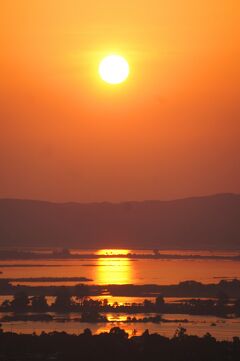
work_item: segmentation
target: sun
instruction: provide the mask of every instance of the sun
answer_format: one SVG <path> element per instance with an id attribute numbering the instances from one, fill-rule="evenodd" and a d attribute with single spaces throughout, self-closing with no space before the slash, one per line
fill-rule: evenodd
<path id="1" fill-rule="evenodd" d="M 104 81 L 110 84 L 119 84 L 125 81 L 129 75 L 129 65 L 125 58 L 119 55 L 112 54 L 107 56 L 103 58 L 99 65 L 99 74 L 103 81 Z"/>

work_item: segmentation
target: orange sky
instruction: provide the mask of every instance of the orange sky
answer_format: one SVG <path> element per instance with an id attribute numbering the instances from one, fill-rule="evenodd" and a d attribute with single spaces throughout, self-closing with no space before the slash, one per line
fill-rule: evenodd
<path id="1" fill-rule="evenodd" d="M 0 44 L 1 48 L 0 67 L 0 197 L 32 198 L 59 201 L 82 201 L 164 199 L 222 192 L 240 192 L 240 119 L 239 26 L 240 4 L 238 0 L 186 0 L 152 1 L 68 0 L 2 0 L 0 4 Z M 98 75 L 98 64 L 102 57 L 115 51 L 126 57 L 130 64 L 131 72 L 129 79 L 124 84 L 113 86 L 105 85 Z"/>

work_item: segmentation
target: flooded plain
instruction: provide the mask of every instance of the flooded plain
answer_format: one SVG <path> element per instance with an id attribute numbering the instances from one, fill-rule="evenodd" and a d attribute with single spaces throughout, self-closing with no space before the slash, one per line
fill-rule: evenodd
<path id="1" fill-rule="evenodd" d="M 0 260 L 0 278 L 23 278 L 27 277 L 36 278 L 46 278 L 51 277 L 60 278 L 83 277 L 90 280 L 85 283 L 98 284 L 159 284 L 163 285 L 172 284 L 176 284 L 183 281 L 192 280 L 207 283 L 217 283 L 222 279 L 231 279 L 240 277 L 240 261 L 232 260 L 214 259 L 215 256 L 238 256 L 240 251 L 198 251 L 188 250 L 184 251 L 174 250 L 169 250 L 161 251 L 161 254 L 170 254 L 173 258 L 169 259 L 157 258 L 129 258 L 126 254 L 131 253 L 142 255 L 145 254 L 151 254 L 152 250 L 72 250 L 73 254 L 81 254 L 81 259 L 73 259 L 63 258 L 55 259 L 47 258 L 47 251 L 41 250 L 43 259 L 13 260 Z M 195 256 L 199 255 L 203 257 L 211 255 L 211 259 L 200 258 L 192 259 L 188 257 L 192 255 Z M 63 281 L 59 280 L 58 284 L 74 284 L 77 282 Z M 32 283 L 36 285 L 42 284 L 31 279 L 27 284 Z M 186 256 L 186 258 L 175 259 L 173 255 L 180 256 Z M 92 258 L 90 254 L 98 255 L 98 258 Z"/>
<path id="2" fill-rule="evenodd" d="M 43 258 L 22 260 L 0 260 L 0 278 L 11 279 L 13 284 L 23 284 L 35 286 L 40 285 L 73 285 L 81 282 L 69 282 L 67 278 L 78 277 L 86 278 L 86 284 L 150 284 L 169 285 L 188 280 L 198 281 L 204 283 L 217 283 L 222 279 L 228 280 L 240 277 L 240 261 L 217 259 L 218 255 L 239 256 L 239 251 L 198 251 L 188 250 L 184 251 L 174 250 L 163 250 L 160 254 L 183 255 L 182 259 L 174 258 L 169 259 L 155 258 L 134 258 L 128 257 L 129 252 L 140 255 L 151 254 L 152 250 L 71 250 L 71 254 L 80 254 L 82 258 L 72 259 L 61 257 L 53 259 L 47 255 L 49 250 L 36 250 Z M 54 321 L 25 321 L 3 322 L 2 326 L 5 331 L 12 331 L 22 333 L 62 331 L 79 334 L 86 328 L 90 328 L 94 334 L 110 330 L 114 325 L 125 329 L 130 335 L 135 333 L 140 334 L 147 329 L 151 332 L 157 332 L 170 338 L 180 324 L 179 320 L 185 319 L 189 321 L 181 325 L 186 328 L 188 333 L 202 336 L 208 332 L 219 339 L 230 339 L 234 336 L 240 336 L 240 318 L 228 319 L 210 316 L 174 315 L 164 315 L 165 319 L 171 320 L 171 322 L 149 323 L 151 322 L 139 323 L 126 322 L 127 314 L 105 314 L 111 322 L 105 323 L 82 323 L 75 321 L 75 314 L 55 315 Z M 140 303 L 144 300 L 139 297 L 115 297 L 107 296 L 109 304 L 116 302 L 119 304 Z M 36 282 L 35 279 L 50 277 L 59 278 L 57 282 Z M 191 259 L 188 255 L 200 255 L 204 258 Z M 1 304 L 7 298 L 12 298 L 5 295 L 0 297 Z M 32 278 L 27 281 L 18 281 L 17 278 Z M 176 302 L 176 299 L 166 299 L 167 302 Z M 211 259 L 205 259 L 204 256 L 211 255 Z M 50 304 L 54 299 L 49 297 Z M 105 295 L 96 298 L 105 298 Z M 64 277 L 64 282 L 60 279 Z M 94 257 L 89 256 L 92 253 Z"/>

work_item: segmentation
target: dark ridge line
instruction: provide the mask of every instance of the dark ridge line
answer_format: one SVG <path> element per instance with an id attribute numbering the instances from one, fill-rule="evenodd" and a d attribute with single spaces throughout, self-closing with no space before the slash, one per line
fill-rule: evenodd
<path id="1" fill-rule="evenodd" d="M 236 197 L 234 196 L 240 197 L 240 193 L 227 192 L 223 192 L 225 193 L 217 193 L 194 196 L 179 197 L 179 198 L 163 200 L 159 199 L 155 199 L 133 200 L 128 200 L 112 202 L 110 201 L 83 202 L 79 201 L 51 201 L 38 199 L 18 198 L 0 198 L 0 202 L 3 201 L 30 202 L 28 203 L 40 203 L 56 205 L 114 205 L 129 204 L 152 203 L 169 203 L 176 202 L 180 201 L 204 199 L 209 198 L 230 197 Z"/>

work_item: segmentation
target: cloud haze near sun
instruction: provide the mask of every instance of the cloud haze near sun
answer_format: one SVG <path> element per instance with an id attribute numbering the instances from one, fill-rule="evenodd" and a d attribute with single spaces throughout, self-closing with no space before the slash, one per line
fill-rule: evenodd
<path id="1" fill-rule="evenodd" d="M 221 192 L 240 192 L 239 121 L 239 30 L 238 23 L 239 1 L 176 1 L 149 1 L 146 9 L 146 1 L 83 1 L 64 0 L 4 1 L 0 4 L 1 44 L 0 75 L 0 165 L 1 169 L 0 186 L 0 197 L 34 198 L 61 201 L 116 201 L 136 199 L 163 199 Z M 129 79 L 118 87 L 112 88 L 103 83 L 98 74 L 98 66 L 101 59 L 109 53 L 122 54 L 128 61 L 132 70 Z"/>

